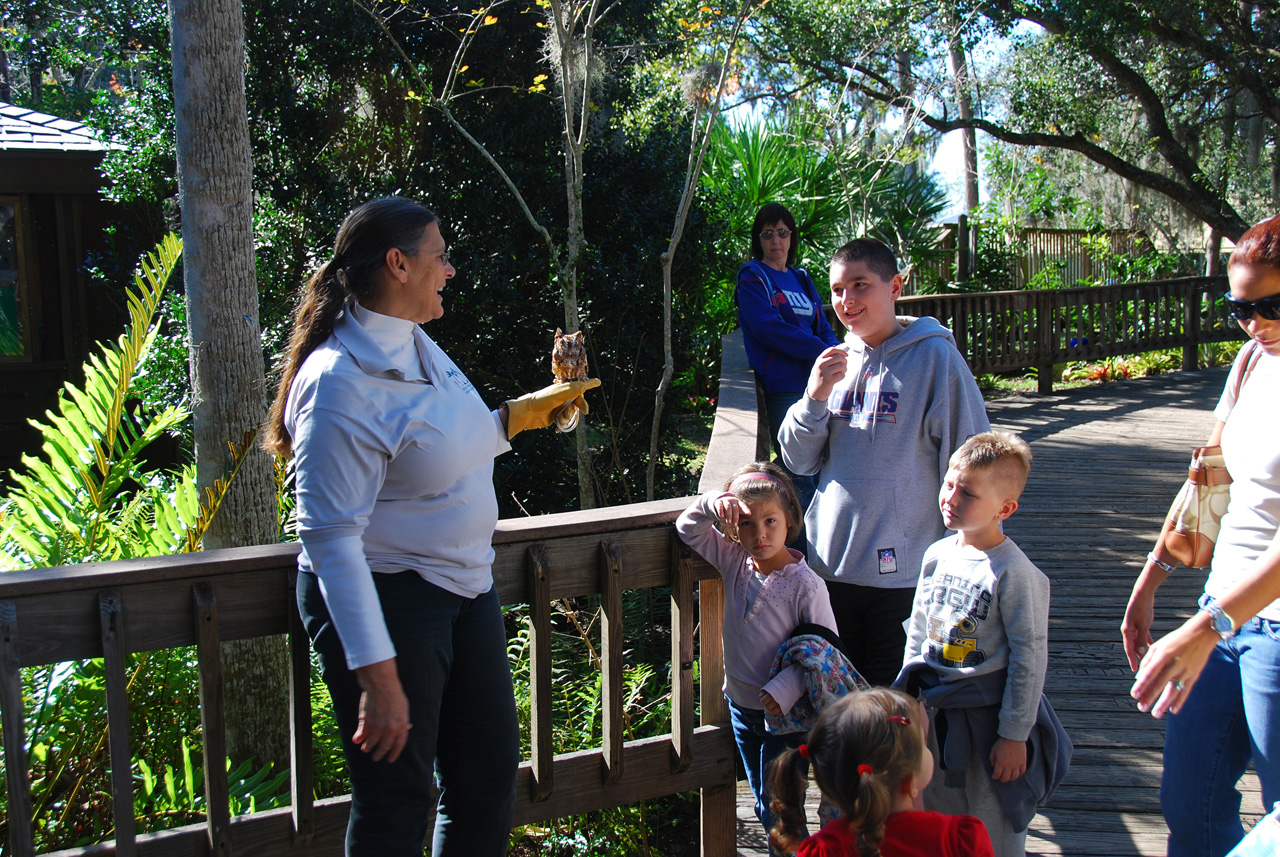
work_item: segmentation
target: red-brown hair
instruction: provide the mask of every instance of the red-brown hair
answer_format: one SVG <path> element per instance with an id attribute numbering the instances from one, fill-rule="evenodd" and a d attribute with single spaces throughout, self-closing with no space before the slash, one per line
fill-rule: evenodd
<path id="1" fill-rule="evenodd" d="M 1267 267 L 1280 269 L 1280 215 L 1276 215 L 1255 225 L 1245 232 L 1237 242 L 1228 262 L 1228 269 L 1240 265 Z"/>

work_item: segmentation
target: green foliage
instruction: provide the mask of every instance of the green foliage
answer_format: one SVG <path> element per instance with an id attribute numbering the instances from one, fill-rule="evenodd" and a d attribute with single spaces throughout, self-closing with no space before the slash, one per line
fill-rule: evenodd
<path id="1" fill-rule="evenodd" d="M 845 186 L 834 159 L 824 155 L 822 148 L 803 138 L 792 126 L 800 124 L 798 118 L 750 123 L 734 128 L 722 120 L 714 130 L 702 180 L 702 190 L 715 201 L 717 213 L 728 225 L 718 249 L 728 258 L 749 259 L 750 227 L 759 208 L 770 202 L 782 202 L 794 215 L 803 241 L 797 248 L 797 265 L 819 271 L 824 269 L 847 217 Z"/>
<path id="2" fill-rule="evenodd" d="M 0 506 L 0 560 L 9 567 L 42 566 L 144 555 L 156 547 L 155 537 L 145 534 L 145 544 L 139 543 L 154 515 L 146 507 L 178 488 L 171 481 L 145 473 L 145 447 L 189 416 L 183 407 L 170 405 L 154 412 L 133 399 L 132 383 L 141 361 L 156 339 L 155 317 L 166 284 L 181 252 L 181 240 L 170 234 L 142 264 L 129 297 L 130 325 L 114 343 L 104 343 L 85 365 L 82 385 L 67 383 L 58 398 L 58 413 L 46 412 L 46 421 L 30 421 L 43 435 L 43 457 L 23 456 L 23 471 L 10 472 L 15 488 Z M 164 554 L 178 549 L 175 543 L 164 545 Z"/>
<path id="3" fill-rule="evenodd" d="M 24 470 L 11 473 L 15 487 L 0 505 L 0 556 L 7 568 L 30 568 L 116 558 L 165 555 L 195 550 L 237 470 L 200 496 L 191 464 L 168 473 L 148 469 L 147 448 L 165 433 L 180 427 L 189 414 L 181 405 L 151 405 L 139 399 L 138 380 L 157 342 L 164 291 L 181 253 L 181 240 L 171 234 L 142 262 L 128 299 L 131 321 L 124 334 L 99 348 L 84 367 L 82 385 L 67 383 L 45 421 L 31 421 L 43 435 L 43 457 L 24 456 Z M 106 722 L 102 660 L 86 660 L 23 670 L 23 702 L 30 742 L 26 762 L 31 774 L 37 846 L 48 849 L 95 843 L 110 835 L 111 786 L 105 763 Z M 129 716 L 140 788 L 135 794 L 136 823 L 143 832 L 191 822 L 203 816 L 202 774 L 188 742 L 200 734 L 196 664 L 193 649 L 176 649 L 129 656 Z M 287 797 L 287 771 L 272 775 L 269 767 L 255 771 L 249 759 L 232 771 L 233 812 L 250 811 L 277 805 Z M 236 470 L 253 439 L 252 434 L 231 445 Z M 287 473 L 278 465 L 277 479 L 282 491 L 287 487 Z M 282 501 L 282 520 L 289 515 L 291 501 Z"/>
<path id="4" fill-rule="evenodd" d="M 1083 237 L 1082 242 L 1086 250 L 1099 265 L 1102 270 L 1110 272 L 1110 280 L 1117 282 L 1137 282 L 1167 279 L 1192 273 L 1185 270 L 1183 257 L 1174 253 L 1152 250 L 1136 255 L 1115 252 L 1106 234 Z M 1099 278 L 1082 284 L 1101 285 L 1107 284 Z"/>
<path id="5" fill-rule="evenodd" d="M 135 792 L 135 812 L 139 817 L 171 819 L 179 825 L 200 822 L 205 817 L 204 772 L 188 736 L 181 738 L 181 778 L 176 777 L 174 765 L 166 765 L 159 775 L 141 758 L 135 759 L 138 787 Z M 254 773 L 251 759 L 232 769 L 228 759 L 229 808 L 233 815 L 251 813 L 289 804 L 289 771 L 282 771 L 272 776 L 270 764 Z"/>
<path id="6" fill-rule="evenodd" d="M 107 766 L 107 734 L 103 664 L 101 658 L 23 669 L 23 699 L 28 742 L 26 763 L 30 773 L 37 848 L 42 851 L 97 843 L 111 836 L 112 787 Z M 201 821 L 204 817 L 203 770 L 197 742 L 201 733 L 194 648 L 181 648 L 131 655 L 127 664 L 130 728 L 134 752 L 133 764 L 135 824 L 140 834 Z M 269 766 L 256 770 L 248 759 L 232 770 L 228 761 L 232 813 L 240 814 L 280 806 L 289 799 L 288 772 L 272 773 Z"/>
<path id="7" fill-rule="evenodd" d="M 557 754 L 600 747 L 602 697 L 599 663 L 601 614 L 598 597 L 559 600 L 553 607 L 552 646 L 554 747 Z M 669 592 L 664 589 L 626 591 L 623 600 L 624 655 L 623 704 L 626 741 L 664 734 L 670 730 L 670 663 Z M 513 830 L 513 853 L 554 855 L 587 854 L 661 854 L 659 829 L 673 814 L 678 815 L 688 798 L 671 797 L 662 801 L 645 803 Z M 529 754 L 529 646 L 531 631 L 527 606 L 504 608 L 508 634 L 508 653 L 513 673 L 524 753 Z M 654 812 L 655 803 L 663 809 Z"/>

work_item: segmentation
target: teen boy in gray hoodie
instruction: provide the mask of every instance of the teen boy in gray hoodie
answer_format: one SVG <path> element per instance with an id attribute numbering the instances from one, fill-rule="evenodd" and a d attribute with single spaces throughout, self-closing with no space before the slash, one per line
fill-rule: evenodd
<path id="1" fill-rule="evenodd" d="M 951 455 L 968 437 L 990 429 L 982 396 L 949 331 L 932 318 L 897 317 L 894 304 L 903 287 L 892 250 L 880 241 L 864 238 L 849 242 L 838 250 L 829 265 L 833 307 L 848 331 L 844 344 L 825 350 L 813 365 L 805 395 L 789 409 L 779 435 L 783 461 L 794 473 L 817 474 L 817 492 L 805 515 L 808 563 L 827 583 L 835 616 L 854 667 L 874 685 L 889 685 L 899 672 L 906 637 L 903 624 L 909 617 L 924 550 L 946 532 L 937 512 L 937 497 Z"/>

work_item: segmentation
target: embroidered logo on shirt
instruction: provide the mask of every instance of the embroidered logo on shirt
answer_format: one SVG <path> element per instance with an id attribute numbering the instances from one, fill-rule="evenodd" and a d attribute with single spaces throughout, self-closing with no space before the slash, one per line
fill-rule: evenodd
<path id="1" fill-rule="evenodd" d="M 466 393 L 474 391 L 474 387 L 460 370 L 451 367 L 445 370 L 445 374 L 457 387 L 461 392 Z"/>
<path id="2" fill-rule="evenodd" d="M 891 548 L 877 550 L 879 561 L 879 572 L 882 574 L 896 573 L 898 569 L 897 565 L 895 549 Z"/>

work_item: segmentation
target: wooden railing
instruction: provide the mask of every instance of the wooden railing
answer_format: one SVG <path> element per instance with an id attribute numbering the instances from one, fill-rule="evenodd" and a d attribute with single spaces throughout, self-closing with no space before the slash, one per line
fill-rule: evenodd
<path id="1" fill-rule="evenodd" d="M 313 801 L 309 646 L 294 604 L 296 545 L 278 545 L 160 558 L 21 571 L 0 575 L 0 697 L 8 794 L 8 853 L 17 857 L 34 854 L 20 669 L 84 658 L 103 657 L 116 841 L 58 853 L 66 855 L 341 855 L 350 797 Z M 723 665 L 721 648 L 722 586 L 713 569 L 679 542 L 671 525 L 687 499 L 499 522 L 494 577 L 503 604 L 531 604 L 531 758 L 520 767 L 516 824 L 525 824 L 700 789 L 702 854 L 723 857 L 735 853 L 735 749 L 722 690 Z M 126 654 L 191 645 L 198 651 L 207 823 L 137 836 L 134 826 L 132 770 L 125 674 Z M 223 641 L 286 633 L 291 650 L 292 807 L 236 817 L 229 814 L 219 643 Z M 556 599 L 597 595 L 602 600 L 602 747 L 558 756 L 552 752 L 551 604 Z M 669 735 L 624 742 L 622 591 L 671 587 L 671 725 Z M 694 660 L 700 658 L 701 718 L 695 723 Z"/>
<path id="2" fill-rule="evenodd" d="M 1229 318 L 1220 298 L 1227 286 L 1225 277 L 1199 277 L 1162 281 L 1082 288 L 909 296 L 897 301 L 900 314 L 935 317 L 953 332 L 958 347 L 975 375 L 1037 368 L 1040 392 L 1052 392 L 1053 365 L 1181 347 L 1183 370 L 1197 367 L 1197 346 L 1202 343 L 1240 339 L 1240 327 Z"/>

